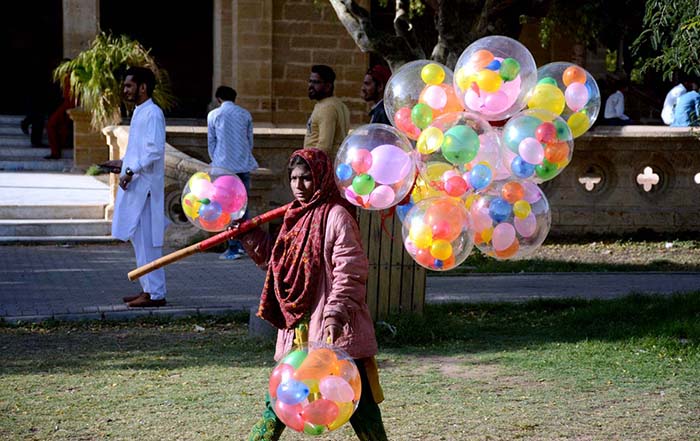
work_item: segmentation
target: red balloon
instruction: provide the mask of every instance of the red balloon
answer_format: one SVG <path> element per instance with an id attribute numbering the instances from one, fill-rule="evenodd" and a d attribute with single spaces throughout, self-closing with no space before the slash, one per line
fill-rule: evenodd
<path id="1" fill-rule="evenodd" d="M 395 127 L 412 139 L 417 140 L 420 135 L 421 131 L 418 127 L 413 124 L 411 117 L 411 109 L 406 107 L 400 109 L 395 113 L 394 118 L 394 123 Z"/>
<path id="2" fill-rule="evenodd" d="M 554 124 L 550 122 L 544 122 L 536 128 L 535 135 L 536 139 L 542 143 L 548 143 L 554 140 L 556 140 L 557 134 L 556 128 Z"/>
<path id="3" fill-rule="evenodd" d="M 294 371 L 294 367 L 286 363 L 282 363 L 277 366 L 273 371 L 270 377 L 269 384 L 269 393 L 272 399 L 277 397 L 277 389 L 280 383 L 292 377 Z"/>
<path id="4" fill-rule="evenodd" d="M 435 260 L 432 256 L 429 248 L 420 248 L 416 253 L 415 258 L 416 262 L 427 268 L 432 268 Z"/>
<path id="5" fill-rule="evenodd" d="M 312 424 L 319 425 L 325 425 L 329 424 L 335 420 L 340 412 L 338 406 L 334 401 L 326 399 L 319 399 L 310 403 L 303 408 L 301 415 L 303 420 Z"/>
<path id="6" fill-rule="evenodd" d="M 458 197 L 463 195 L 467 191 L 468 187 L 466 181 L 462 177 L 458 176 L 452 176 L 445 182 L 444 187 L 446 192 L 449 196 Z"/>
<path id="7" fill-rule="evenodd" d="M 275 404 L 275 413 L 285 425 L 300 433 L 304 428 L 304 421 L 301 415 L 302 409 L 302 404 L 286 404 L 278 399 Z"/>

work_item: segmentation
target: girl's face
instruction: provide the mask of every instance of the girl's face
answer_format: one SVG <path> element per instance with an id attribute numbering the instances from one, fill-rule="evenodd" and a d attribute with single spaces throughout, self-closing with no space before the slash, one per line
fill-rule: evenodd
<path id="1" fill-rule="evenodd" d="M 310 169 L 304 165 L 296 165 L 292 170 L 290 174 L 290 186 L 293 194 L 296 199 L 303 203 L 309 203 L 314 193 L 313 182 L 313 178 Z"/>

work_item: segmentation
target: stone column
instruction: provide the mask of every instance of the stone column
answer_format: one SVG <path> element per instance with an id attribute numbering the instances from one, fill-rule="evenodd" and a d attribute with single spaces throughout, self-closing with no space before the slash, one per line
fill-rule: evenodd
<path id="1" fill-rule="evenodd" d="M 88 48 L 90 43 L 96 36 L 99 31 L 99 0 L 63 0 L 63 57 L 73 58 L 82 51 Z"/>

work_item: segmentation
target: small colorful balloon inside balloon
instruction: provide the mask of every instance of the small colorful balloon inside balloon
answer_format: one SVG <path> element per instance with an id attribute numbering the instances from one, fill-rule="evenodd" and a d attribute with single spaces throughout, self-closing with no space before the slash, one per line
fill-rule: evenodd
<path id="1" fill-rule="evenodd" d="M 188 180 L 182 192 L 181 199 L 181 205 L 183 212 L 189 221 L 198 228 L 211 232 L 217 232 L 225 230 L 232 222 L 241 218 L 246 212 L 248 197 L 244 184 L 236 174 L 223 168 L 213 167 L 207 170 L 194 173 Z"/>

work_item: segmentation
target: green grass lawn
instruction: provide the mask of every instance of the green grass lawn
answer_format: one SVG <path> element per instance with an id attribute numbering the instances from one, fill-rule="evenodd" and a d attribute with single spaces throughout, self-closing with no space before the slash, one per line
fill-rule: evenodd
<path id="1" fill-rule="evenodd" d="M 606 301 L 537 301 L 524 304 L 429 305 L 423 317 L 394 317 L 379 325 L 381 377 L 387 399 L 381 406 L 390 440 L 700 440 L 700 292 L 670 297 L 638 296 Z M 145 321 L 114 323 L 57 323 L 0 327 L 0 440 L 243 440 L 259 414 L 268 376 L 272 368 L 273 343 L 249 340 L 245 315 L 172 321 Z M 355 440 L 348 426 L 314 439 L 323 440 Z M 288 431 L 282 440 L 298 440 L 310 438 Z"/>

